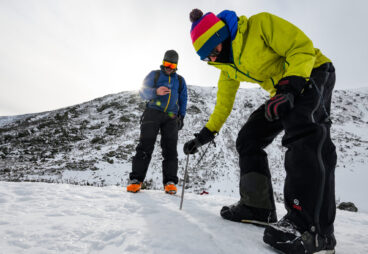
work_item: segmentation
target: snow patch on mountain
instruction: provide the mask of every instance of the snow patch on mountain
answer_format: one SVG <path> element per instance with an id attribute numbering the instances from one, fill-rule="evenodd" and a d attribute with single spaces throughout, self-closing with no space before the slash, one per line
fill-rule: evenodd
<path id="1" fill-rule="evenodd" d="M 57 110 L 35 114 L 7 117 L 0 117 L 0 181 L 31 181 L 100 186 L 114 185 L 125 186 L 131 167 L 131 162 L 139 136 L 139 120 L 146 103 L 141 100 L 137 92 L 122 92 L 117 94 L 108 95 L 88 102 Z M 336 172 L 336 201 L 354 201 L 360 210 L 368 212 L 368 201 L 366 195 L 368 187 L 362 180 L 367 178 L 368 152 L 368 89 L 356 89 L 352 90 L 336 90 L 333 95 L 332 108 L 332 137 L 337 149 L 338 157 Z M 200 163 L 196 164 L 208 146 L 202 147 L 200 153 L 190 156 L 189 165 L 189 181 L 186 190 L 191 193 L 201 193 L 204 189 L 212 195 L 222 195 L 239 198 L 238 188 L 239 176 L 238 157 L 235 146 L 237 134 L 252 112 L 267 99 L 267 94 L 262 89 L 246 89 L 240 88 L 237 94 L 233 110 L 216 139 L 216 146 L 211 145 Z M 217 88 L 189 86 L 188 93 L 189 98 L 184 128 L 179 134 L 179 177 L 183 179 L 186 157 L 182 151 L 183 144 L 204 126 L 213 110 L 216 100 Z M 283 184 L 285 176 L 283 165 L 285 148 L 281 146 L 282 133 L 267 149 L 276 200 L 283 201 Z M 144 188 L 155 190 L 162 190 L 161 150 L 158 137 Z"/>

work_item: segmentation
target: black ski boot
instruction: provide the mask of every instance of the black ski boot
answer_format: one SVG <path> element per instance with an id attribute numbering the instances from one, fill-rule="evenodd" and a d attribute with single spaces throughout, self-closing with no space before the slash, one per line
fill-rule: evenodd
<path id="1" fill-rule="evenodd" d="M 252 207 L 244 205 L 238 202 L 234 204 L 229 206 L 224 206 L 221 210 L 220 215 L 225 219 L 233 221 L 253 224 L 261 226 L 266 226 L 270 223 L 273 223 L 277 221 L 277 216 L 275 210 L 265 209 Z"/>
<path id="2" fill-rule="evenodd" d="M 299 231 L 297 226 L 289 219 L 285 217 L 278 222 L 270 225 L 265 228 L 264 234 L 263 241 L 279 251 L 286 254 L 310 254 L 314 253 L 325 254 L 334 254 L 335 252 L 334 248 L 336 244 L 336 240 L 333 233 L 328 235 L 320 235 L 312 232 L 306 231 L 302 233 Z"/>

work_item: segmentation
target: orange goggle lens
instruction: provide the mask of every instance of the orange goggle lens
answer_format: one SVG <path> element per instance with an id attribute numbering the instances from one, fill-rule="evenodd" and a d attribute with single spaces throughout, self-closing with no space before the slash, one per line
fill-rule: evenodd
<path id="1" fill-rule="evenodd" d="M 165 61 L 163 61 L 163 65 L 164 67 L 168 67 L 175 70 L 177 68 L 177 64 L 172 63 Z"/>

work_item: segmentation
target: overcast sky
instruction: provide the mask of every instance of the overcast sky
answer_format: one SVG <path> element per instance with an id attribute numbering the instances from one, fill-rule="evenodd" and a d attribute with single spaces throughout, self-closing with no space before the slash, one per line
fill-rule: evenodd
<path id="1" fill-rule="evenodd" d="M 283 0 L 241 0 L 237 1 L 195 0 L 178 1 L 148 0 L 0 0 L 0 116 L 22 114 L 52 110 L 80 103 L 109 94 L 129 90 L 138 90 L 144 78 L 151 70 L 159 68 L 165 51 L 173 48 L 179 52 L 178 73 L 184 77 L 189 85 L 216 86 L 219 74 L 218 70 L 200 61 L 191 43 L 189 13 L 194 8 L 200 8 L 204 13 L 211 11 L 216 14 L 225 9 L 234 10 L 239 15 L 250 16 L 263 11 L 270 12 L 290 21 L 303 30 L 312 40 L 315 46 L 333 61 L 337 70 L 337 89 L 368 87 L 367 68 L 368 51 L 366 45 L 368 37 L 367 18 L 368 0 L 313 0 L 305 1 Z M 244 87 L 253 85 L 244 83 Z"/>

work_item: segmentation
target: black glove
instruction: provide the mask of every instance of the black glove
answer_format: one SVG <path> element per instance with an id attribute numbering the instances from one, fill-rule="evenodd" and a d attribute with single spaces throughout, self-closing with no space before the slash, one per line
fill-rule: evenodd
<path id="1" fill-rule="evenodd" d="M 278 94 L 273 97 L 267 101 L 265 103 L 265 116 L 267 120 L 271 122 L 275 120 L 277 120 L 281 117 L 285 115 L 293 108 L 294 104 L 294 96 L 290 93 L 286 93 L 288 94 Z"/>
<path id="2" fill-rule="evenodd" d="M 302 77 L 296 76 L 289 76 L 281 79 L 275 87 L 277 90 L 276 94 L 284 94 L 289 93 L 293 94 L 294 97 L 296 97 L 301 94 L 302 90 L 305 88 L 306 84 L 306 79 Z"/>
<path id="3" fill-rule="evenodd" d="M 181 130 L 183 128 L 184 124 L 184 116 L 180 115 L 179 115 L 177 119 L 178 123 L 177 121 L 178 125 L 178 130 Z"/>
<path id="4" fill-rule="evenodd" d="M 193 154 L 197 152 L 199 147 L 213 140 L 215 137 L 216 132 L 212 132 L 205 127 L 200 131 L 200 133 L 195 133 L 195 138 L 185 143 L 184 146 L 183 150 L 185 154 Z"/>
<path id="5" fill-rule="evenodd" d="M 275 96 L 265 102 L 265 116 L 268 121 L 272 121 L 277 120 L 288 113 L 294 106 L 294 98 L 298 96 L 306 85 L 306 81 L 304 78 L 296 76 L 291 76 L 281 79 L 275 87 L 277 91 Z"/>

